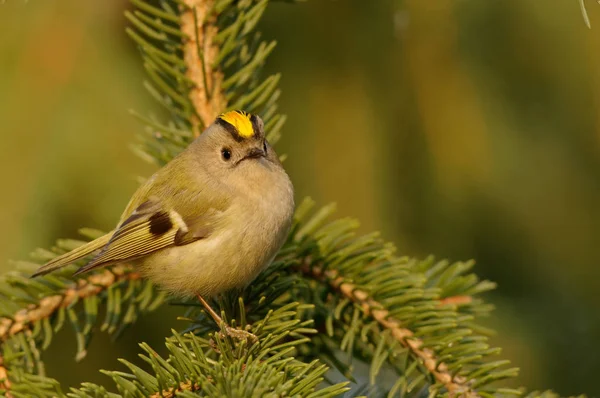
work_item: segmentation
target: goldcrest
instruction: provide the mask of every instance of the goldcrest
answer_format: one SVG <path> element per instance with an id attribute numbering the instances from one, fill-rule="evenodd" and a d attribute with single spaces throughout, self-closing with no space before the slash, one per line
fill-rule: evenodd
<path id="1" fill-rule="evenodd" d="M 266 140 L 263 121 L 257 116 L 241 111 L 232 111 L 223 114 L 182 152 L 154 174 L 134 193 L 115 230 L 54 259 L 39 268 L 33 276 L 42 275 L 67 265 L 98 250 L 98 254 L 74 274 L 80 274 L 96 268 L 118 263 L 128 263 L 157 285 L 180 297 L 196 295 L 210 297 L 230 289 L 245 287 L 270 263 L 284 242 L 290 227 L 294 208 L 293 186 L 273 149 Z"/>

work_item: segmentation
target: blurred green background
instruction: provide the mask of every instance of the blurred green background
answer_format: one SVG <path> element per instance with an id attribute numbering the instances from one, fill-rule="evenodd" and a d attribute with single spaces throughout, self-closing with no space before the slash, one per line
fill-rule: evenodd
<path id="1" fill-rule="evenodd" d="M 593 30 L 586 29 L 576 0 L 545 2 L 538 0 L 375 0 L 312 1 L 296 5 L 274 3 L 268 10 L 261 27 L 265 37 L 277 39 L 279 43 L 266 68 L 268 73 L 283 72 L 281 110 L 289 116 L 278 151 L 289 155 L 286 166 L 296 186 L 298 199 L 311 194 L 319 203 L 338 202 L 340 215 L 357 216 L 364 232 L 380 229 L 386 239 L 396 242 L 401 254 L 477 260 L 476 273 L 499 283 L 497 291 L 487 296 L 498 308 L 485 324 L 499 330 L 493 342 L 505 348 L 502 355 L 521 367 L 521 376 L 512 385 L 554 389 L 562 394 L 600 395 L 600 293 L 600 94 L 600 5 L 587 2 Z M 36 246 L 49 247 L 57 237 L 76 237 L 79 226 L 111 229 L 137 184 L 135 177 L 148 175 L 154 169 L 133 155 L 129 147 L 143 127 L 127 113 L 130 108 L 149 113 L 158 109 L 141 86 L 144 77 L 137 51 L 124 34 L 126 1 L 67 2 L 14 0 L 0 4 L 0 168 L 3 187 L 0 199 L 0 259 L 23 258 Z M 47 354 L 49 374 L 73 385 L 85 380 L 105 383 L 107 379 L 93 370 L 118 367 L 116 356 L 133 357 L 138 350 L 134 343 L 143 340 L 159 347 L 168 330 L 185 326 L 173 319 L 177 309 L 168 308 L 143 320 L 114 345 L 103 335 L 96 336 L 87 359 L 79 366 L 72 361 L 75 349 L 69 333 L 63 333 Z"/>

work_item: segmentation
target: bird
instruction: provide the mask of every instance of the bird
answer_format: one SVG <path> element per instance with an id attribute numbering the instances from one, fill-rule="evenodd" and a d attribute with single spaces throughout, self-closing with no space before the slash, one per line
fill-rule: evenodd
<path id="1" fill-rule="evenodd" d="M 73 274 L 79 275 L 97 268 L 126 262 L 156 285 L 175 296 L 184 297 L 196 296 L 218 325 L 224 323 L 205 300 L 231 289 L 246 287 L 270 264 L 285 241 L 291 226 L 294 209 L 294 188 L 276 153 L 267 140 L 263 120 L 258 116 L 239 109 L 220 114 L 189 146 L 156 172 L 137 189 L 123 212 L 115 229 L 100 237 L 53 259 L 40 267 L 31 277 L 37 277 L 61 268 L 93 253 L 92 259 Z"/>

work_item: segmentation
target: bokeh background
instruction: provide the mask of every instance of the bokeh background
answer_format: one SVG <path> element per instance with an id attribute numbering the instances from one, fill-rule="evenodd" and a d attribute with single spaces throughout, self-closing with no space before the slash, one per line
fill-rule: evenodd
<path id="1" fill-rule="evenodd" d="M 276 3 L 269 7 L 261 26 L 264 36 L 280 42 L 266 68 L 269 73 L 282 72 L 280 109 L 289 116 L 278 151 L 289 154 L 286 164 L 301 198 L 309 194 L 321 204 L 337 201 L 340 215 L 357 216 L 364 232 L 380 230 L 385 238 L 396 243 L 400 253 L 420 257 L 430 254 L 455 260 L 475 258 L 477 274 L 500 283 L 498 289 L 488 297 L 498 308 L 485 324 L 499 331 L 493 342 L 504 348 L 503 355 L 523 370 L 514 385 L 553 389 L 563 394 L 600 395 L 600 266 L 600 4 L 587 2 L 593 29 L 586 29 L 576 0 L 403 0 L 312 1 L 295 5 Z M 0 4 L 0 154 L 0 259 L 23 258 L 35 247 L 49 247 L 57 237 L 76 237 L 79 226 L 111 229 L 137 183 L 136 176 L 148 176 L 154 169 L 132 154 L 129 148 L 143 128 L 127 111 L 153 112 L 158 109 L 141 86 L 144 77 L 137 51 L 124 34 L 126 1 L 65 2 L 9 0 Z M 75 348 L 68 331 L 48 351 L 48 373 L 71 386 L 83 381 L 107 382 L 97 368 L 119 368 L 116 357 L 134 358 L 140 340 L 159 346 L 171 327 L 184 327 L 173 319 L 177 309 L 167 308 L 143 320 L 113 345 L 105 335 L 96 336 L 87 359 L 78 366 L 72 360 Z M 2 260 L 0 269 L 8 270 L 11 264 Z"/>

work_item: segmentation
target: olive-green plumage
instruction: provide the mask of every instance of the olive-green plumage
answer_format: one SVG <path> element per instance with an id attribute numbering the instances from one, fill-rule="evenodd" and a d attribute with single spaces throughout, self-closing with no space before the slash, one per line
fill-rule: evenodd
<path id="1" fill-rule="evenodd" d="M 276 154 L 266 140 L 262 120 L 257 116 L 238 111 L 223 114 L 180 154 L 153 175 L 134 193 L 115 230 L 70 252 L 58 257 L 41 267 L 33 276 L 50 272 L 98 250 L 98 254 L 86 265 L 75 273 L 81 273 L 97 267 L 124 262 L 131 263 L 155 283 L 177 295 L 187 296 L 196 294 L 209 297 L 229 289 L 247 285 L 270 263 L 284 241 L 290 226 L 294 207 L 293 187 Z"/>

